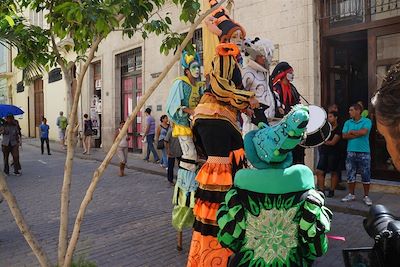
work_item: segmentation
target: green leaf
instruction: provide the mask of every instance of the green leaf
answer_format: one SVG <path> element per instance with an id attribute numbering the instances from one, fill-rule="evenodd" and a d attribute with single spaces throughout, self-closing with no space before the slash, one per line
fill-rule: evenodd
<path id="1" fill-rule="evenodd" d="M 192 6 L 194 10 L 199 10 L 200 8 L 200 3 L 196 2 L 194 2 L 193 1 Z"/>
<path id="2" fill-rule="evenodd" d="M 16 24 L 15 23 L 12 17 L 7 15 L 5 15 L 5 18 L 10 26 L 12 27 Z"/>
<path id="3" fill-rule="evenodd" d="M 166 23 L 170 24 L 171 26 L 172 22 L 171 19 L 169 18 L 171 17 L 166 17 L 165 19 Z"/>

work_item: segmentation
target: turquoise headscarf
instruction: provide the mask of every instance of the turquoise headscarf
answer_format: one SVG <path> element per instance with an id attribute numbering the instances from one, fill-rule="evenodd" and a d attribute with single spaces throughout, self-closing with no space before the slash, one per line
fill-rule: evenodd
<path id="1" fill-rule="evenodd" d="M 183 69 L 185 69 L 189 68 L 191 63 L 195 61 L 196 62 L 200 65 L 201 65 L 200 57 L 198 53 L 196 51 L 194 55 L 189 54 L 185 49 L 182 54 L 180 62 Z"/>

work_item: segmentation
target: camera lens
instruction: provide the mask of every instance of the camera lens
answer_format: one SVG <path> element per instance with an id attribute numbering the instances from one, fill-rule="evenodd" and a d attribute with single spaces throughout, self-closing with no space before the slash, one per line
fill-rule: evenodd
<path id="1" fill-rule="evenodd" d="M 381 234 L 382 233 L 387 229 L 388 223 L 395 220 L 395 217 L 382 205 L 375 205 L 370 208 L 369 213 L 366 219 L 365 218 L 363 224 L 365 229 L 369 236 L 375 239 L 376 236 Z"/>

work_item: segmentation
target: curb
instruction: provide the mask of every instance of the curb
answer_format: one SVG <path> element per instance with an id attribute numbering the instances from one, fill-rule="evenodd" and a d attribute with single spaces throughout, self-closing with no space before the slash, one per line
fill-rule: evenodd
<path id="1" fill-rule="evenodd" d="M 126 168 L 131 170 L 135 170 L 141 172 L 165 177 L 166 175 L 164 172 L 155 170 L 151 170 L 146 168 L 138 167 L 130 165 L 126 165 Z M 77 158 L 85 160 L 92 160 L 97 162 L 101 162 L 104 160 L 98 158 L 81 155 L 80 155 L 76 153 L 74 154 L 74 158 Z M 52 149 L 51 151 L 63 154 L 65 154 L 65 150 L 56 149 Z M 40 148 L 40 145 L 35 144 L 31 143 L 27 143 L 25 144 L 33 147 Z M 120 166 L 116 163 L 110 162 L 109 165 L 118 166 L 116 167 Z"/>
<path id="2" fill-rule="evenodd" d="M 363 210 L 346 207 L 333 204 L 334 205 L 328 204 L 327 207 L 333 212 L 337 212 L 352 215 L 356 215 L 364 217 L 367 217 L 368 213 L 368 209 L 367 211 Z"/>

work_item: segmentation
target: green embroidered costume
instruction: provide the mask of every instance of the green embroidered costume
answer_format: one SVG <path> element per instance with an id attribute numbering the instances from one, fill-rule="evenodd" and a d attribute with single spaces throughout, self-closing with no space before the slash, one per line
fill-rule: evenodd
<path id="1" fill-rule="evenodd" d="M 307 107 L 297 104 L 290 113 L 278 124 L 272 127 L 264 126 L 262 129 L 250 132 L 245 137 L 244 143 L 246 155 L 249 160 L 256 169 L 242 169 L 237 172 L 233 186 L 228 192 L 218 211 L 217 217 L 219 226 L 218 239 L 221 245 L 230 249 L 234 252 L 228 266 L 311 266 L 316 257 L 323 255 L 327 251 L 328 245 L 326 234 L 330 229 L 331 211 L 324 206 L 324 198 L 322 194 L 314 190 L 314 179 L 312 171 L 306 165 L 296 165 L 290 166 L 292 162 L 291 150 L 303 139 L 309 116 Z"/>

